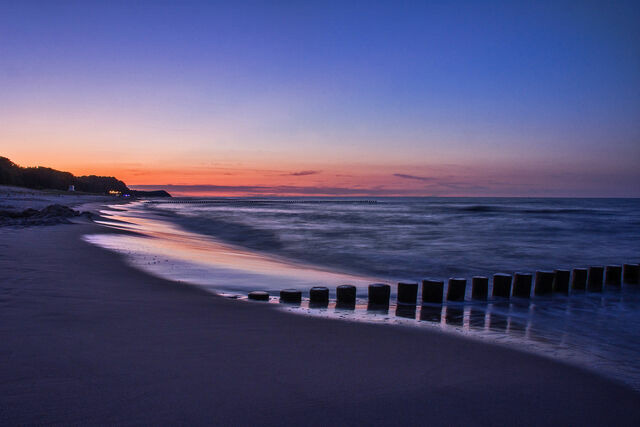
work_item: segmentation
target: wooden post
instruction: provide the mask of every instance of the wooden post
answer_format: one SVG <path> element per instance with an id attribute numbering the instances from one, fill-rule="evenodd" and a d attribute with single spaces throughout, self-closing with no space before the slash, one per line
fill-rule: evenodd
<path id="1" fill-rule="evenodd" d="M 640 284 L 640 264 L 624 264 L 623 275 L 624 282 L 628 284 Z"/>
<path id="2" fill-rule="evenodd" d="M 301 301 L 302 296 L 302 292 L 298 290 L 294 289 L 286 289 L 280 291 L 280 302 L 283 303 L 298 303 L 298 305 Z"/>
<path id="3" fill-rule="evenodd" d="M 554 272 L 546 271 L 537 271 L 535 278 L 534 295 L 538 296 L 552 293 L 553 289 Z"/>
<path id="4" fill-rule="evenodd" d="M 397 300 L 398 304 L 409 304 L 414 305 L 417 303 L 418 283 L 398 283 L 397 292 Z"/>
<path id="5" fill-rule="evenodd" d="M 511 294 L 512 276 L 505 274 L 495 274 L 493 277 L 493 288 L 492 295 L 495 297 L 502 297 L 509 298 Z"/>
<path id="6" fill-rule="evenodd" d="M 621 286 L 622 280 L 622 267 L 619 265 L 611 265 L 606 267 L 605 272 L 605 284 L 613 286 Z"/>
<path id="7" fill-rule="evenodd" d="M 488 278 L 481 276 L 474 276 L 472 279 L 472 299 L 481 300 L 486 300 L 488 295 Z"/>
<path id="8" fill-rule="evenodd" d="M 262 291 L 253 291 L 248 294 L 248 298 L 252 300 L 261 301 L 267 301 L 269 300 L 269 296 L 268 292 Z"/>
<path id="9" fill-rule="evenodd" d="M 450 278 L 448 283 L 447 298 L 448 301 L 463 301 L 465 297 L 466 287 L 466 279 L 458 278 Z"/>
<path id="10" fill-rule="evenodd" d="M 444 282 L 440 281 L 430 280 L 427 279 L 422 281 L 422 299 L 423 303 L 435 303 L 442 304 L 443 300 L 443 296 Z"/>
<path id="11" fill-rule="evenodd" d="M 312 287 L 310 290 L 310 305 L 323 306 L 327 306 L 329 301 L 329 289 L 325 287 Z"/>
<path id="12" fill-rule="evenodd" d="M 532 281 L 532 275 L 527 273 L 516 273 L 514 277 L 513 288 L 513 296 L 516 297 L 526 298 L 530 298 Z"/>
<path id="13" fill-rule="evenodd" d="M 603 287 L 604 267 L 600 266 L 593 266 L 589 268 L 588 273 L 587 286 L 587 290 L 594 292 L 601 292 Z"/>
<path id="14" fill-rule="evenodd" d="M 380 284 L 378 283 L 369 285 L 368 290 L 369 304 L 373 305 L 384 306 L 388 306 L 390 297 L 390 286 L 386 284 Z"/>
<path id="15" fill-rule="evenodd" d="M 568 294 L 569 290 L 570 271 L 566 270 L 555 270 L 555 273 L 553 285 L 553 291 L 555 292 Z"/>
<path id="16" fill-rule="evenodd" d="M 337 306 L 340 308 L 347 308 L 354 307 L 356 302 L 356 287 L 352 285 L 339 285 L 336 290 Z"/>
<path id="17" fill-rule="evenodd" d="M 586 288 L 588 272 L 587 269 L 581 268 L 574 268 L 572 276 L 572 290 L 585 290 Z"/>

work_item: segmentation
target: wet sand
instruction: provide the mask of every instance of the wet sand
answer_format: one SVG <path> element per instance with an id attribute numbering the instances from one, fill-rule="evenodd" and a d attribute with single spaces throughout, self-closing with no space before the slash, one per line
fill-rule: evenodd
<path id="1" fill-rule="evenodd" d="M 0 420 L 0 424 L 211 424 L 272 425 L 278 424 L 337 425 L 634 425 L 640 417 L 640 395 L 627 387 L 578 368 L 530 354 L 420 328 L 370 324 L 292 315 L 265 304 L 226 300 L 190 286 L 156 278 L 129 267 L 121 257 L 80 240 L 85 233 L 113 232 L 89 223 L 0 230 Z"/>

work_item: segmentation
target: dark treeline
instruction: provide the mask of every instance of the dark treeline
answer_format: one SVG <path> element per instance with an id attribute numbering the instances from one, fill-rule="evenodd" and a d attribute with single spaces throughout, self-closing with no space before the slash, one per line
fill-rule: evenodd
<path id="1" fill-rule="evenodd" d="M 104 194 L 112 190 L 128 193 L 132 195 L 165 196 L 165 197 L 170 195 L 164 191 L 152 192 L 142 192 L 133 190 L 129 190 L 125 183 L 113 177 L 96 176 L 94 175 L 77 177 L 68 172 L 60 171 L 46 167 L 22 167 L 14 163 L 6 157 L 0 157 L 0 185 L 8 185 L 24 187 L 35 189 L 52 189 L 66 191 L 70 185 L 74 185 L 76 191 L 100 194 Z"/>

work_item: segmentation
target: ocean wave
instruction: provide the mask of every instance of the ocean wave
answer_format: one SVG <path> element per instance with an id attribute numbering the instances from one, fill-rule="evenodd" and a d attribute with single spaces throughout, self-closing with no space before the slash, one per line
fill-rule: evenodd
<path id="1" fill-rule="evenodd" d="M 542 208 L 520 207 L 510 207 L 490 205 L 474 205 L 472 206 L 466 206 L 450 207 L 443 209 L 445 210 L 449 209 L 453 211 L 476 213 L 500 213 L 523 214 L 594 214 L 607 214 L 607 211 L 595 209 L 573 208 L 552 208 L 546 207 Z"/>

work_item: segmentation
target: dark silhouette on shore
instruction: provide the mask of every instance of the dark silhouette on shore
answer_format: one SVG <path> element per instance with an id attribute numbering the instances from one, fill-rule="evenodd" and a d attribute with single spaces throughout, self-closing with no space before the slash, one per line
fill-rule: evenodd
<path id="1" fill-rule="evenodd" d="M 163 190 L 151 191 L 130 190 L 124 182 L 114 177 L 109 177 L 92 175 L 86 176 L 75 176 L 69 172 L 61 171 L 46 167 L 21 167 L 5 157 L 0 157 L 0 185 L 7 185 L 37 189 L 59 190 L 66 191 L 70 186 L 74 186 L 75 191 L 96 194 L 107 194 L 111 191 L 133 196 L 154 197 L 171 197 L 169 193 Z"/>
<path id="2" fill-rule="evenodd" d="M 31 208 L 19 212 L 8 210 L 0 210 L 0 227 L 5 226 L 29 226 L 46 225 L 67 224 L 71 223 L 68 219 L 76 217 L 84 217 L 90 219 L 93 217 L 92 212 L 83 212 L 77 211 L 67 206 L 58 204 L 54 204 L 39 210 Z"/>

